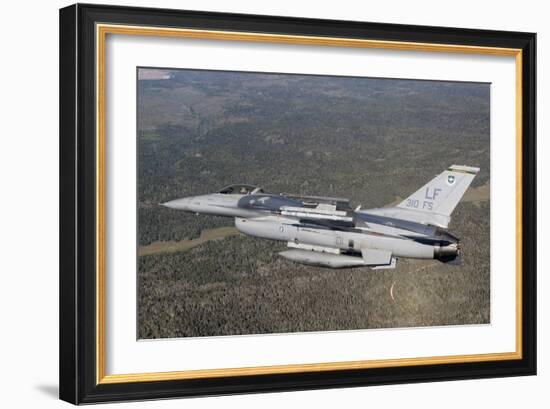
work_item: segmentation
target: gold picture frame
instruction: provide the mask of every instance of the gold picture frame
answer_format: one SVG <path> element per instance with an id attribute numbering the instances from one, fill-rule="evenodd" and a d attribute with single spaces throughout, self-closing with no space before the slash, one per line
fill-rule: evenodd
<path id="1" fill-rule="evenodd" d="M 534 161 L 534 129 L 533 122 L 534 98 L 532 88 L 534 80 L 534 35 L 523 33 L 499 33 L 501 39 L 495 43 L 482 31 L 472 33 L 457 29 L 439 29 L 444 34 L 432 33 L 425 28 L 412 27 L 400 35 L 411 39 L 393 39 L 391 24 L 380 28 L 376 38 L 365 38 L 365 32 L 374 30 L 368 23 L 358 23 L 354 38 L 338 36 L 328 21 L 316 22 L 318 34 L 287 34 L 305 21 L 279 18 L 279 31 L 247 31 L 233 22 L 234 16 L 228 14 L 222 23 L 212 17 L 211 27 L 196 27 L 200 18 L 204 19 L 205 13 L 175 12 L 169 25 L 159 10 L 78 5 L 61 10 L 61 36 L 75 35 L 77 26 L 84 33 L 80 38 L 76 36 L 61 50 L 62 78 L 76 64 L 74 84 L 64 83 L 62 87 L 71 87 L 81 81 L 83 86 L 61 90 L 62 118 L 70 122 L 62 129 L 61 142 L 71 146 L 78 145 L 79 138 L 90 138 L 89 134 L 78 133 L 78 117 L 91 107 L 79 107 L 78 96 L 90 101 L 93 96 L 95 117 L 92 145 L 95 153 L 79 161 L 93 169 L 93 173 L 87 171 L 86 190 L 96 192 L 93 213 L 86 209 L 87 217 L 94 220 L 93 265 L 85 271 L 77 271 L 62 263 L 60 280 L 70 282 L 67 287 L 72 292 L 85 291 L 85 305 L 76 298 L 67 301 L 67 289 L 61 291 L 62 326 L 62 360 L 72 362 L 71 371 L 61 371 L 61 398 L 74 403 L 111 400 L 209 394 L 206 387 L 212 384 L 190 386 L 186 382 L 201 380 L 220 384 L 215 393 L 230 393 L 241 390 L 232 383 L 223 388 L 223 380 L 230 378 L 244 382 L 244 391 L 262 391 L 262 377 L 288 376 L 287 380 L 295 379 L 295 385 L 270 386 L 271 390 L 300 389 L 300 381 L 318 373 L 317 387 L 335 386 L 334 377 L 350 371 L 361 375 L 361 385 L 382 382 L 368 371 L 405 368 L 409 374 L 418 366 L 434 367 L 433 378 L 453 379 L 465 376 L 462 371 L 470 371 L 474 377 L 491 370 L 496 377 L 502 374 L 534 373 L 534 293 L 534 270 L 533 243 L 534 239 L 533 208 L 524 206 L 534 194 L 534 168 L 524 160 Z M 516 139 L 516 276 L 516 346 L 513 352 L 469 355 L 442 356 L 339 362 L 144 373 L 106 374 L 105 311 L 105 147 L 106 129 L 105 46 L 107 37 L 114 35 L 204 39 L 214 40 L 382 49 L 392 50 L 477 54 L 515 57 L 516 72 L 515 128 Z M 85 308 L 89 316 L 90 305 L 94 306 L 94 317 L 87 316 L 88 338 L 79 342 L 86 347 L 63 348 L 69 342 L 79 343 L 74 337 L 75 319 Z M 75 234 L 76 227 L 70 221 L 61 220 L 62 240 L 73 240 L 74 251 L 68 257 L 72 260 L 78 251 Z M 77 195 L 79 186 L 62 190 L 63 199 L 78 212 L 83 205 Z M 61 157 L 62 171 L 72 172 L 75 180 L 83 171 L 74 170 L 75 151 Z M 175 381 L 171 394 L 155 385 Z M 245 16 L 250 25 L 262 25 L 262 20 L 255 16 Z M 445 39 L 448 33 L 461 37 L 462 42 L 450 43 Z M 95 289 L 77 290 L 85 283 L 91 283 L 93 279 Z M 77 60 L 77 50 L 89 58 L 84 63 Z M 429 38 L 429 42 L 417 40 L 418 32 Z M 404 374 L 395 372 L 394 380 L 399 381 Z M 92 344 L 88 337 L 92 329 L 95 334 Z M 71 380 L 70 372 L 83 371 Z M 144 384 L 148 385 L 144 393 L 139 386 Z M 143 20 L 157 22 L 144 25 Z M 351 376 L 350 385 L 357 380 Z M 87 336 L 81 332 L 76 338 Z M 79 274 L 87 274 L 84 280 Z M 461 369 L 453 368 L 458 363 Z"/>

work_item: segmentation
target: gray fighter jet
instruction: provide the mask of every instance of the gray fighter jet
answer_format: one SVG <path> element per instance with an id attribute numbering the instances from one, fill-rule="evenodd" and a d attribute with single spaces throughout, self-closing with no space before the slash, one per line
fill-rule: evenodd
<path id="1" fill-rule="evenodd" d="M 480 168 L 453 165 L 396 206 L 370 209 L 351 208 L 349 199 L 295 195 L 283 193 L 277 194 L 264 192 L 261 188 L 249 185 L 230 185 L 216 193 L 177 199 L 162 204 L 167 207 L 195 213 L 234 217 L 236 228 L 242 233 L 256 237 L 287 242 L 288 250 L 279 253 L 282 257 L 300 263 L 335 268 L 367 266 L 375 269 L 394 268 L 398 257 L 421 259 L 436 259 L 446 263 L 458 263 L 460 254 L 459 239 L 447 231 L 451 215 Z"/>

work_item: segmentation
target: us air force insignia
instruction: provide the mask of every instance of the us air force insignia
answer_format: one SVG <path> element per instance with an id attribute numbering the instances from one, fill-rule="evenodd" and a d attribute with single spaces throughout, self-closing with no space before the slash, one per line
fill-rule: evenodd
<path id="1" fill-rule="evenodd" d="M 453 175 L 448 175 L 447 179 L 447 183 L 450 185 L 453 185 L 456 179 L 457 178 Z"/>

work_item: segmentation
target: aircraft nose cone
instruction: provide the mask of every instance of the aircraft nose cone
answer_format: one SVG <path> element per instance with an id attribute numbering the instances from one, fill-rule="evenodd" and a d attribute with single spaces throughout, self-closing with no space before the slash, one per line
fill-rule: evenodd
<path id="1" fill-rule="evenodd" d="M 177 199 L 173 200 L 163 203 L 161 203 L 161 205 L 169 208 L 180 210 L 188 210 L 189 200 L 188 198 L 183 198 L 181 199 Z"/>

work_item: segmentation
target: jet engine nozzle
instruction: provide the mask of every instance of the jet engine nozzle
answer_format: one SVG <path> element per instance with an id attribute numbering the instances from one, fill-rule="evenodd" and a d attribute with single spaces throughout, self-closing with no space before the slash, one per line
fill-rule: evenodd
<path id="1" fill-rule="evenodd" d="M 439 244 L 434 246 L 434 258 L 441 260 L 446 260 L 454 258 L 458 256 L 460 249 L 459 242 L 451 243 Z"/>

